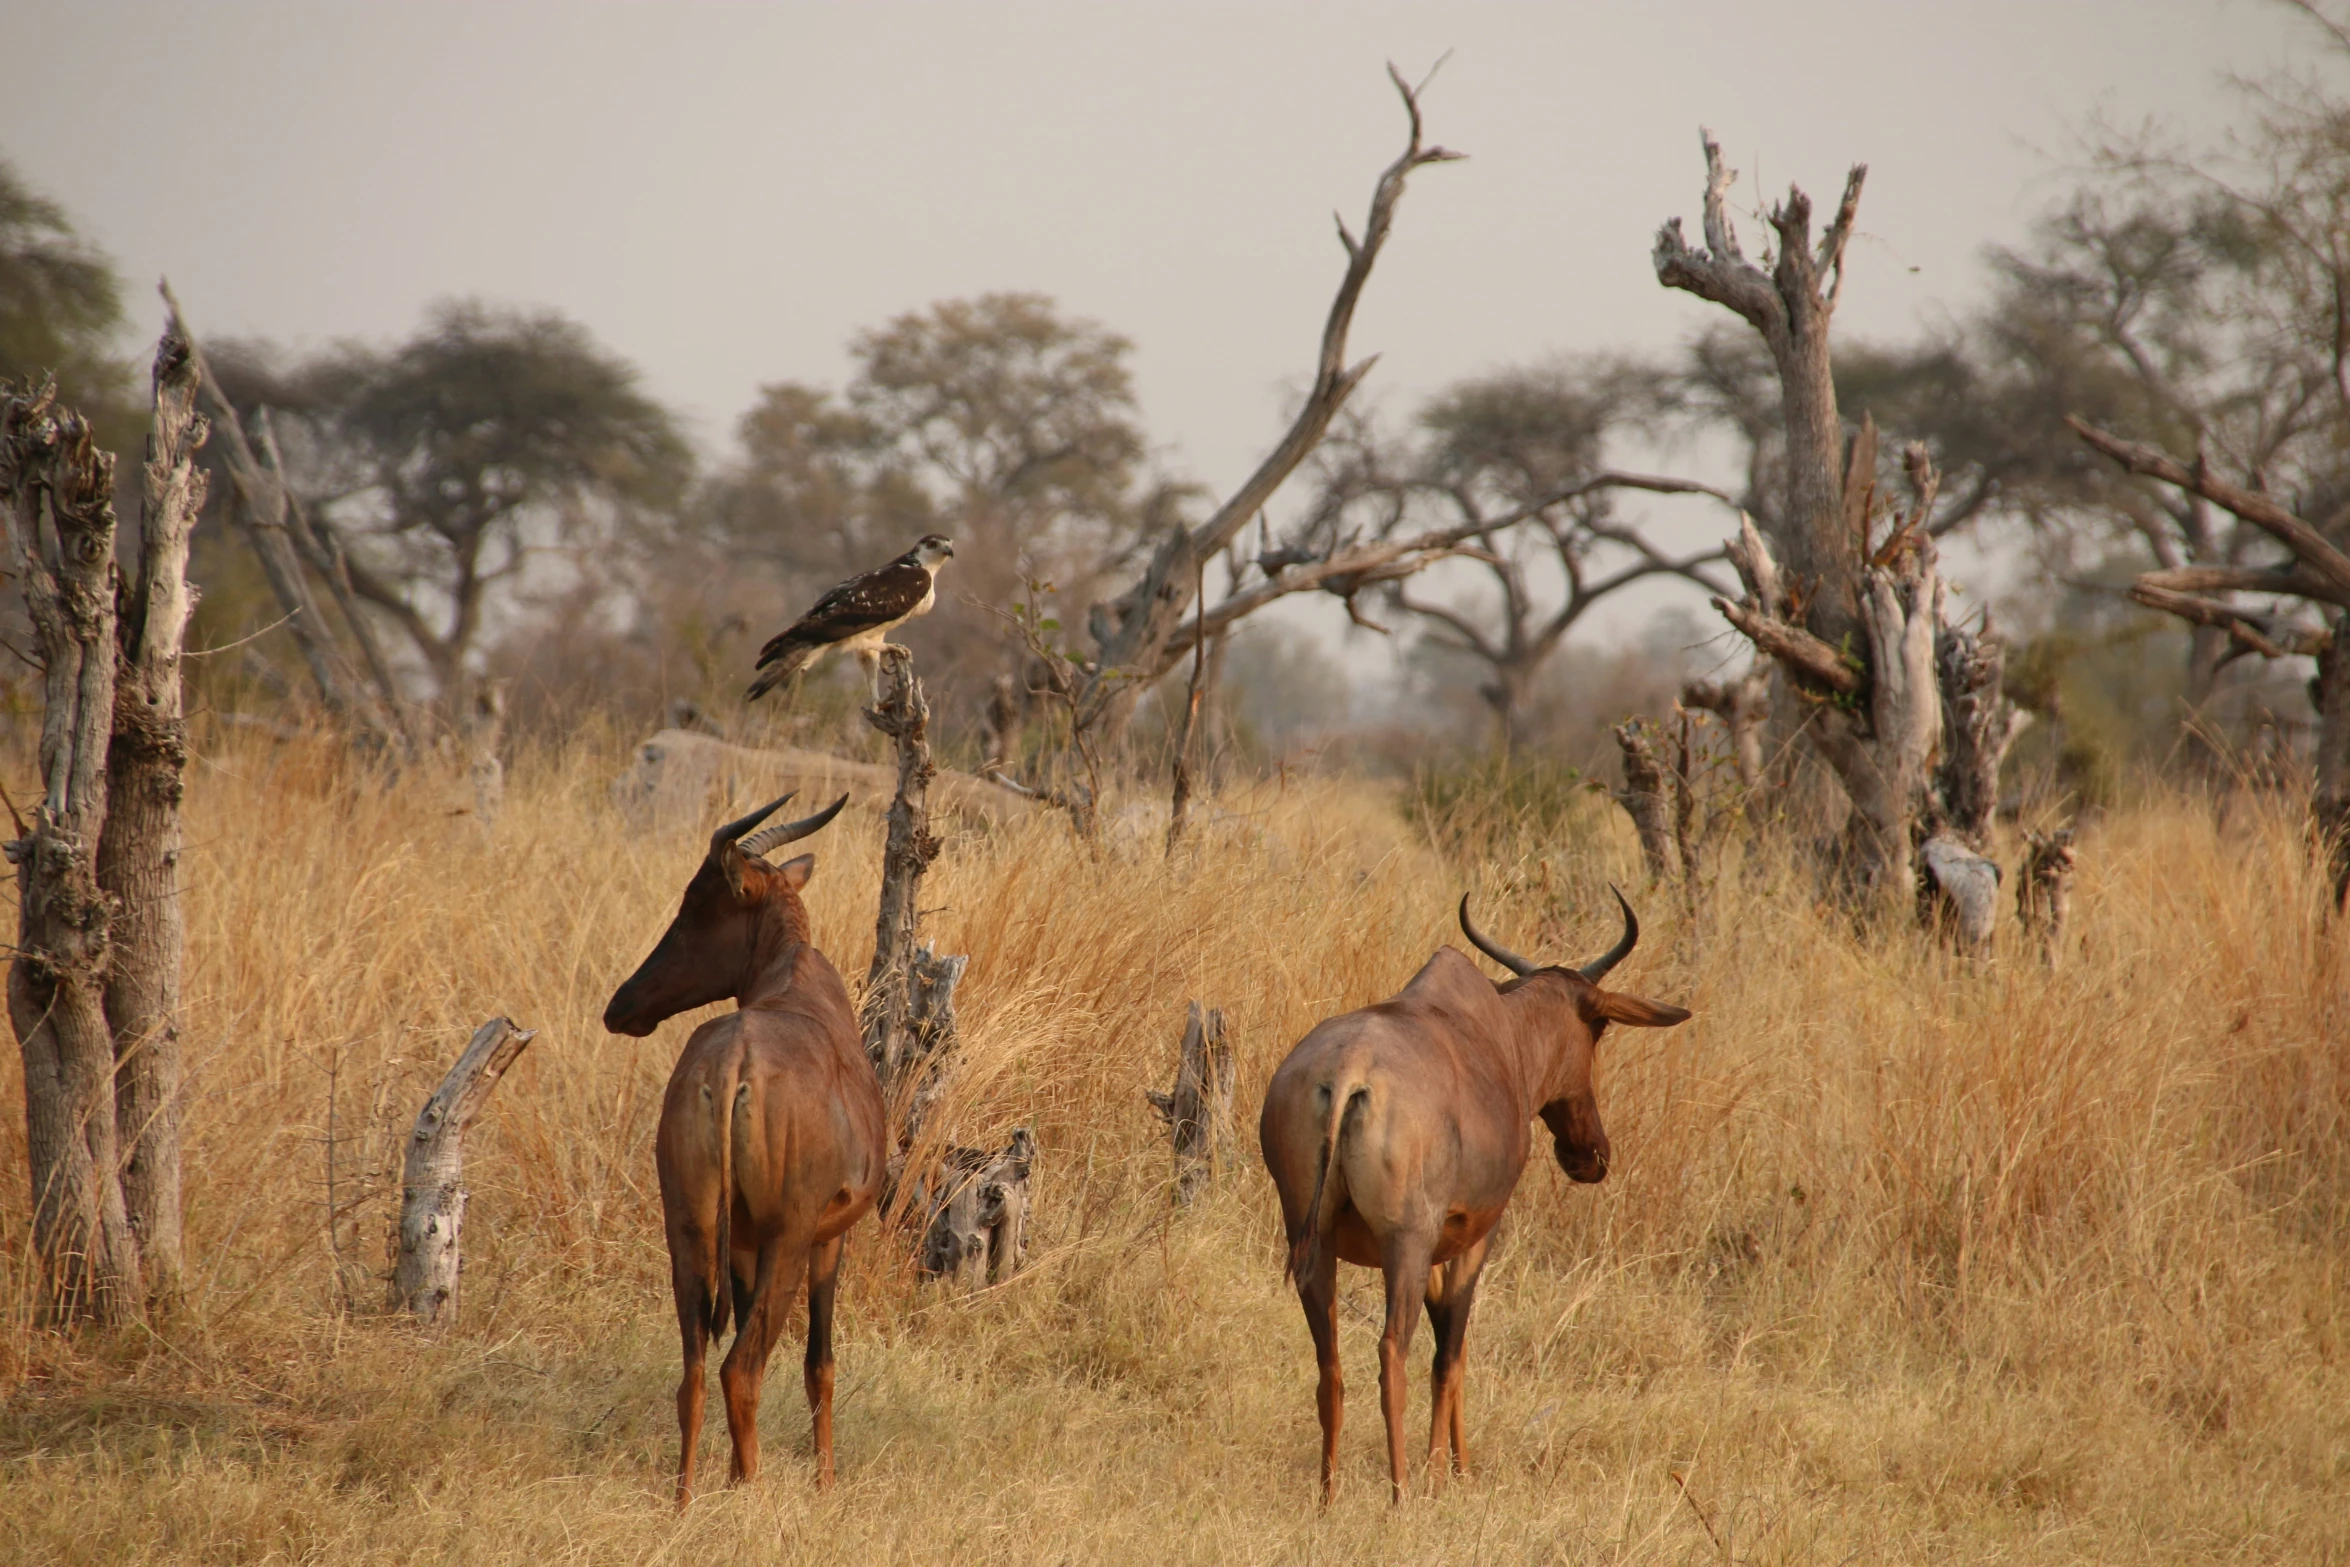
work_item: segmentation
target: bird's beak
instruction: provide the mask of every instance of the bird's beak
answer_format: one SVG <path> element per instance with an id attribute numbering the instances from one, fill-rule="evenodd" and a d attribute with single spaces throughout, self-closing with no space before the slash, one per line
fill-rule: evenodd
<path id="1" fill-rule="evenodd" d="M 942 552 L 945 557 L 952 558 L 956 553 L 952 542 L 944 542 L 940 547 Z"/>

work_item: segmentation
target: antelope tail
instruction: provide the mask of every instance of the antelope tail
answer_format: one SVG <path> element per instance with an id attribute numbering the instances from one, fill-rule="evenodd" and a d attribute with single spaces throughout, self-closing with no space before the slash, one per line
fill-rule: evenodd
<path id="1" fill-rule="evenodd" d="M 742 1086 L 740 1051 L 730 1056 L 723 1071 L 724 1088 L 717 1111 L 716 1131 L 719 1154 L 719 1206 L 715 1226 L 715 1267 L 708 1273 L 713 1285 L 708 1309 L 711 1337 L 722 1337 L 727 1327 L 734 1294 L 731 1266 L 731 1212 L 734 1194 L 733 1174 L 734 1108 Z"/>
<path id="2" fill-rule="evenodd" d="M 1312 1197 L 1299 1224 L 1290 1235 L 1286 1274 L 1290 1280 L 1301 1281 L 1310 1276 L 1318 1263 L 1318 1253 L 1326 1234 L 1334 1227 L 1341 1194 L 1331 1181 L 1349 1117 L 1368 1094 L 1368 1086 L 1359 1082 L 1347 1087 L 1336 1083 L 1325 1086 L 1329 1106 Z"/>

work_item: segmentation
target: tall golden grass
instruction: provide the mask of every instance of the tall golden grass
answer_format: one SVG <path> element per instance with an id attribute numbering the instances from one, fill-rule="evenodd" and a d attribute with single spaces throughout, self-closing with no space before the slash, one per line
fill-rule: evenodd
<path id="1" fill-rule="evenodd" d="M 1433 832 L 1365 784 L 1289 780 L 1219 798 L 1195 846 L 1168 863 L 1148 828 L 1087 852 L 1056 818 L 953 841 L 925 888 L 929 931 L 973 958 L 962 1007 L 968 1054 L 942 1120 L 969 1143 L 1032 1125 L 1043 1149 L 1031 1266 L 1007 1286 L 962 1298 L 914 1279 L 900 1240 L 859 1229 L 843 1294 L 837 1490 L 813 1492 L 790 1338 L 767 1389 L 768 1472 L 671 1513 L 676 1351 L 649 1146 L 661 1088 L 688 1018 L 639 1043 L 602 1033 L 601 1004 L 666 923 L 708 824 L 632 838 L 604 798 L 623 747 L 596 737 L 516 766 L 504 816 L 484 834 L 454 781 L 372 779 L 321 746 L 212 735 L 190 782 L 187 1190 L 191 1296 L 174 1318 L 114 1334 L 52 1335 L 31 1327 L 20 1076 L 0 1070 L 0 1470 L 0 1558 L 24 1562 L 1391 1561 L 2349 1561 L 2350 945 L 2322 920 L 2290 805 L 2209 805 L 2158 793 L 2109 819 L 2084 849 L 2073 949 L 2052 973 L 2020 948 L 1970 967 L 1910 931 L 1855 932 L 1778 865 L 1734 857 L 1689 913 L 1669 889 L 1639 896 L 1649 933 L 1621 982 L 1696 1010 L 1684 1028 L 1606 1040 L 1601 1095 L 1618 1162 L 1596 1190 L 1529 1169 L 1470 1334 L 1469 1480 L 1391 1512 L 1379 1466 L 1373 1276 L 1349 1269 L 1344 1347 L 1354 1392 L 1338 1506 L 1317 1515 L 1311 1352 L 1280 1272 L 1272 1193 L 1253 1152 L 1254 1104 L 1278 1058 L 1320 1016 L 1392 993 L 1442 941 L 1464 885 L 1504 941 L 1580 958 L 1612 939 L 1603 883 L 1635 875 L 1630 841 L 1597 801 L 1556 838 Z M 379 1313 L 390 1164 L 408 1119 L 475 1023 L 501 1011 L 540 1031 L 472 1137 L 463 1320 L 436 1337 Z M 1242 1159 L 1200 1209 L 1173 1212 L 1169 1153 L 1141 1090 L 1169 1078 L 1186 999 L 1224 1007 L 1238 1052 Z M 868 957 L 881 824 L 854 812 L 824 834 L 809 899 L 820 943 L 853 975 Z M 1425 1420 L 1424 1335 L 1412 1416 Z"/>

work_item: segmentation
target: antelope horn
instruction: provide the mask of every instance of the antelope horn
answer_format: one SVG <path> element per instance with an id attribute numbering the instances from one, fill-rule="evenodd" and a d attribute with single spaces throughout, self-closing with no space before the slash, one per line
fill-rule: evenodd
<path id="1" fill-rule="evenodd" d="M 785 804 L 797 793 L 791 791 L 746 815 L 719 827 L 710 837 L 709 855 L 714 859 L 722 857 L 725 851 Z"/>
<path id="2" fill-rule="evenodd" d="M 1464 934 L 1470 942 L 1489 958 L 1519 976 L 1526 976 L 1534 972 L 1536 965 L 1491 941 L 1476 929 L 1469 915 L 1469 895 L 1464 892 L 1459 911 L 1459 921 Z"/>
<path id="3" fill-rule="evenodd" d="M 1624 920 L 1623 934 L 1617 944 L 1602 956 L 1583 966 L 1580 971 L 1585 978 L 1595 982 L 1604 977 L 1633 950 L 1639 936 L 1639 924 L 1632 908 L 1620 890 L 1611 883 L 1610 888 L 1622 909 Z"/>
<path id="4" fill-rule="evenodd" d="M 845 806 L 850 796 L 845 793 L 828 807 L 815 814 L 797 821 L 769 826 L 743 840 L 739 846 L 746 854 L 754 857 L 761 856 L 773 849 L 811 835 L 831 822 Z"/>

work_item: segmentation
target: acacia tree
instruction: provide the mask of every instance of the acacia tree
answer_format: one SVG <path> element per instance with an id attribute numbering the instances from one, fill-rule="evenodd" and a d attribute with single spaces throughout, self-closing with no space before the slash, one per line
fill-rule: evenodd
<path id="1" fill-rule="evenodd" d="M 1660 283 L 1728 308 L 1752 326 L 1768 352 L 1779 389 L 1779 504 L 1728 548 L 1747 592 L 1738 604 L 1716 597 L 1716 608 L 1780 667 L 1788 691 L 1805 705 L 1803 731 L 1842 787 L 1852 809 L 1834 859 L 1850 898 L 1860 907 L 1907 899 L 1917 887 L 1920 851 L 1932 885 L 1958 906 L 1967 940 L 1988 939 L 1996 876 L 1984 859 L 1999 765 L 2014 726 L 2002 699 L 1998 646 L 1949 622 L 1930 530 L 1941 482 L 1924 445 L 1914 444 L 1902 455 L 1910 502 L 1895 506 L 1884 491 L 1874 422 L 1865 418 L 1847 446 L 1831 359 L 1830 330 L 1867 169 L 1854 165 L 1835 215 L 1814 245 L 1811 200 L 1797 187 L 1768 214 L 1776 249 L 1768 271 L 1745 258 L 1724 200 L 1734 178 L 1710 133 L 1700 133 L 1706 165 L 1702 248 L 1689 245 L 1676 218 L 1660 227 L 1651 257 Z"/>
<path id="2" fill-rule="evenodd" d="M 1417 442 L 1387 439 L 1361 421 L 1341 430 L 1323 448 L 1321 496 L 1303 536 L 1323 559 L 1359 535 L 1385 542 L 1435 533 L 1462 533 L 1459 556 L 1484 576 L 1486 592 L 1474 601 L 1440 602 L 1401 579 L 1383 586 L 1386 605 L 1426 623 L 1430 642 L 1481 662 L 1489 673 L 1479 692 L 1494 713 L 1505 752 L 1520 743 L 1523 702 L 1540 670 L 1583 616 L 1609 594 L 1651 576 L 1675 575 L 1717 594 L 1731 590 L 1703 569 L 1725 557 L 1719 547 L 1682 558 L 1667 555 L 1613 511 L 1613 496 L 1622 489 L 1729 497 L 1696 481 L 1614 471 L 1601 465 L 1602 447 L 1610 426 L 1653 409 L 1655 375 L 1631 364 L 1596 362 L 1510 370 L 1464 382 L 1438 395 L 1419 413 Z M 1546 563 L 1564 584 L 1553 604 L 1535 573 Z"/>
<path id="3" fill-rule="evenodd" d="M 117 354 L 116 343 L 126 324 L 120 282 L 108 259 L 78 234 L 63 207 L 37 193 L 5 158 L 0 158 L 0 377 L 28 387 L 54 377 L 60 398 L 87 417 L 102 450 L 134 451 L 143 416 L 134 392 L 132 366 Z"/>
<path id="4" fill-rule="evenodd" d="M 283 372 L 259 392 L 287 414 L 287 443 L 300 498 L 350 546 L 343 568 L 352 592 L 402 633 L 444 698 L 453 695 L 468 660 L 481 643 L 495 595 L 514 586 L 536 558 L 611 539 L 615 521 L 672 502 L 690 470 L 690 451 L 669 413 L 639 390 L 637 371 L 560 315 L 453 302 L 437 306 L 418 335 L 388 352 L 350 346 Z"/>
<path id="5" fill-rule="evenodd" d="M 959 541 L 951 594 L 908 635 L 968 697 L 1002 659 L 990 608 L 1011 602 L 1031 579 L 1050 579 L 1078 599 L 1168 515 L 1180 491 L 1143 474 L 1147 445 L 1131 388 L 1130 341 L 1094 322 L 1067 316 L 1041 294 L 999 293 L 935 303 L 858 334 L 850 344 L 854 372 L 840 393 L 795 382 L 770 384 L 737 428 L 743 459 L 711 484 L 697 510 L 731 556 L 767 561 L 783 571 L 796 591 L 813 591 L 898 553 L 925 531 L 943 531 Z"/>

